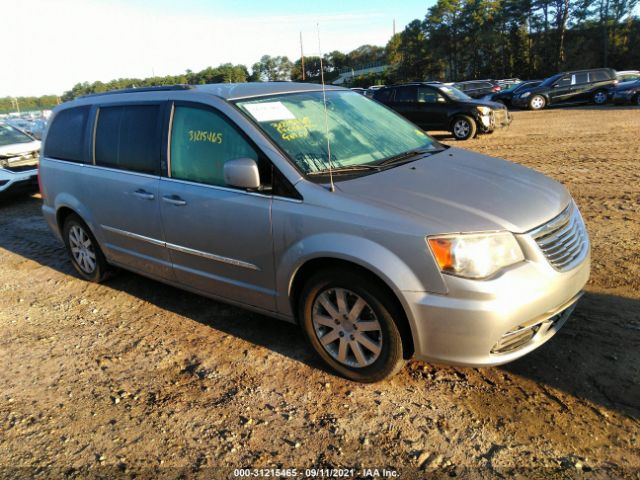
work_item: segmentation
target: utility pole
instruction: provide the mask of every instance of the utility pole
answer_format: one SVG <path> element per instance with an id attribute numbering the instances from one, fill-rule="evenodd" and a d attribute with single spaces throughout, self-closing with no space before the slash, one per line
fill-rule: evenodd
<path id="1" fill-rule="evenodd" d="M 395 36 L 396 32 L 396 21 L 394 17 L 393 22 L 393 36 Z"/>
<path id="2" fill-rule="evenodd" d="M 302 77 L 302 81 L 305 81 L 305 71 L 304 58 L 303 47 L 302 34 L 300 31 L 300 39 L 301 59 L 301 63 Z"/>
<path id="3" fill-rule="evenodd" d="M 15 104 L 15 107 L 17 111 L 19 117 L 20 113 L 19 102 L 17 97 L 13 97 L 12 99 L 12 103 Z"/>

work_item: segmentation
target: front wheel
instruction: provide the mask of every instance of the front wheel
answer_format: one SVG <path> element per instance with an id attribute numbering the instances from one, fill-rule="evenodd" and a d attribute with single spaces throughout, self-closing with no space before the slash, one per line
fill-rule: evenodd
<path id="1" fill-rule="evenodd" d="M 309 279 L 302 291 L 299 303 L 299 318 L 305 334 L 312 347 L 325 363 L 342 376 L 358 382 L 371 383 L 393 376 L 404 364 L 402 338 L 393 317 L 400 314 L 386 292 L 369 278 L 346 269 L 336 269 L 318 272 Z"/>
<path id="2" fill-rule="evenodd" d="M 462 141 L 467 139 L 472 138 L 476 135 L 477 126 L 475 122 L 471 117 L 465 116 L 458 116 L 453 120 L 452 127 L 452 133 L 454 137 L 458 140 Z"/>
<path id="3" fill-rule="evenodd" d="M 546 105 L 546 98 L 540 95 L 535 95 L 530 99 L 529 104 L 529 108 L 532 110 L 539 110 L 543 109 Z"/>
<path id="4" fill-rule="evenodd" d="M 66 249 L 73 265 L 77 272 L 86 280 L 94 282 L 100 282 L 107 278 L 109 273 L 109 266 L 95 238 L 85 223 L 76 214 L 71 214 L 66 218 L 63 228 L 63 237 Z"/>
<path id="5" fill-rule="evenodd" d="M 607 101 L 607 94 L 604 90 L 599 90 L 594 93 L 593 98 L 593 102 L 597 105 L 602 105 L 606 103 Z"/>

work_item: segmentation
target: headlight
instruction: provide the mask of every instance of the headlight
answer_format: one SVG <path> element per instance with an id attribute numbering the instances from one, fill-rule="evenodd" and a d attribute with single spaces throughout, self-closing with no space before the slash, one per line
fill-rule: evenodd
<path id="1" fill-rule="evenodd" d="M 478 106 L 477 109 L 480 113 L 482 115 L 490 115 L 491 111 L 491 108 L 484 106 Z"/>
<path id="2" fill-rule="evenodd" d="M 525 98 L 529 96 L 530 96 L 531 92 L 525 92 L 519 96 L 521 97 L 519 98 Z"/>
<path id="3" fill-rule="evenodd" d="M 478 279 L 486 278 L 505 267 L 524 260 L 524 255 L 514 236 L 508 232 L 498 233 L 449 235 L 438 237 L 428 237 L 428 244 L 442 272 L 467 278 Z"/>

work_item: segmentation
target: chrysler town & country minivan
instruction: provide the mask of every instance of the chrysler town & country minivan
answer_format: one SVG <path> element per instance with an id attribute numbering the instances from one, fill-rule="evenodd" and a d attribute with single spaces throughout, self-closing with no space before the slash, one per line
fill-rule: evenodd
<path id="1" fill-rule="evenodd" d="M 290 83 L 249 83 L 135 89 L 83 97 L 56 107 L 45 137 L 39 170 L 45 218 L 54 233 L 64 242 L 73 265 L 81 277 L 96 282 L 104 279 L 115 265 L 187 290 L 299 324 L 313 349 L 336 372 L 355 381 L 373 382 L 394 374 L 408 358 L 470 366 L 491 366 L 515 360 L 549 340 L 569 317 L 589 276 L 589 241 L 580 213 L 564 186 L 523 166 L 443 145 L 391 110 L 355 92 L 337 87 Z"/>

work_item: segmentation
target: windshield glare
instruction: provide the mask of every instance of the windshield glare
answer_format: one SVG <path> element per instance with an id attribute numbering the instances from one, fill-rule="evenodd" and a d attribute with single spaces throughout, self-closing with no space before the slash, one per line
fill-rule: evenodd
<path id="1" fill-rule="evenodd" d="M 28 143 L 33 141 L 33 139 L 27 135 L 15 128 L 5 124 L 0 124 L 0 146 L 6 146 L 14 144 L 24 143 Z"/>
<path id="2" fill-rule="evenodd" d="M 357 93 L 349 91 L 326 91 L 328 134 L 332 168 L 352 167 L 359 165 L 372 165 L 411 150 L 436 150 L 440 148 L 434 140 L 418 128 L 387 108 Z M 328 144 L 322 91 L 315 91 L 271 96 L 267 98 L 251 99 L 236 102 L 239 108 L 249 115 L 276 144 L 281 147 L 303 173 L 323 172 L 328 170 Z"/>

